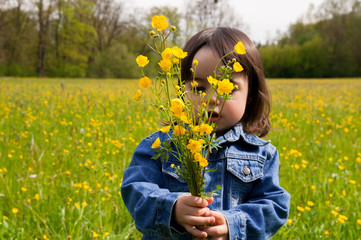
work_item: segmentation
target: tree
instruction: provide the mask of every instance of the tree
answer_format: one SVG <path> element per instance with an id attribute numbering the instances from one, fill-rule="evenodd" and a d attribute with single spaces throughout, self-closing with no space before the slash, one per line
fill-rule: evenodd
<path id="1" fill-rule="evenodd" d="M 204 28 L 218 26 L 230 27 L 234 27 L 245 31 L 248 30 L 241 17 L 239 13 L 238 13 L 229 5 L 228 0 L 188 0 L 186 3 L 186 11 L 185 15 L 186 25 L 186 30 L 185 34 L 188 38 Z"/>

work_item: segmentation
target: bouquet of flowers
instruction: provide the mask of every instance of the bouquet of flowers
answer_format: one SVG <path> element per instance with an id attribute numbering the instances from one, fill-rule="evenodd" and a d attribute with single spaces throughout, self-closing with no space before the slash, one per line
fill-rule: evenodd
<path id="1" fill-rule="evenodd" d="M 139 55 L 136 59 L 136 61 L 141 70 L 143 76 L 139 81 L 139 88 L 133 99 L 139 101 L 142 97 L 142 93 L 140 89 L 150 88 L 154 94 L 151 101 L 147 99 L 144 99 L 160 111 L 162 119 L 168 124 L 159 130 L 169 135 L 169 140 L 162 142 L 157 138 L 153 144 L 152 147 L 156 153 L 152 158 L 167 161 L 171 154 L 180 162 L 179 166 L 171 165 L 181 177 L 186 181 L 190 191 L 193 196 L 207 197 L 209 193 L 204 193 L 203 187 L 205 172 L 213 170 L 206 168 L 208 164 L 208 157 L 212 150 L 217 148 L 216 134 L 215 132 L 219 118 L 215 121 L 211 121 L 212 114 L 214 110 L 209 103 L 211 98 L 215 93 L 217 99 L 224 99 L 222 109 L 226 101 L 230 99 L 232 91 L 237 87 L 230 81 L 233 72 L 241 72 L 244 68 L 234 59 L 219 67 L 217 72 L 218 66 L 226 56 L 234 52 L 241 54 L 245 54 L 245 48 L 241 41 L 237 43 L 234 50 L 224 56 L 219 60 L 213 76 L 209 76 L 207 79 L 211 87 L 208 92 L 199 91 L 194 77 L 197 69 L 198 61 L 194 58 L 192 68 L 189 70 L 193 72 L 193 79 L 189 80 L 191 85 L 191 91 L 186 91 L 184 81 L 181 77 L 181 59 L 188 57 L 186 52 L 176 46 L 170 47 L 166 47 L 166 40 L 176 28 L 172 27 L 168 28 L 168 23 L 166 17 L 157 15 L 152 17 L 152 27 L 155 29 L 149 32 L 152 43 L 149 47 L 159 56 L 160 60 L 158 64 L 161 70 L 157 79 L 153 81 L 145 75 L 143 69 L 150 62 L 146 56 Z"/>

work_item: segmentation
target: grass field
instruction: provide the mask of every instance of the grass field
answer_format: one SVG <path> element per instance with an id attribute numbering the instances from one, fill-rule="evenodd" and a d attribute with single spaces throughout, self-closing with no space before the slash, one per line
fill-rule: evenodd
<path id="1" fill-rule="evenodd" d="M 120 196 L 123 171 L 129 163 L 133 150 L 142 138 L 159 128 L 159 117 L 153 109 L 144 104 L 131 100 L 137 87 L 137 81 L 123 80 L 32 79 L 1 78 L 0 86 L 0 239 L 139 239 L 141 235 L 136 230 Z M 361 79 L 294 80 L 269 80 L 273 99 L 271 119 L 273 128 L 268 137 L 280 152 L 280 184 L 291 193 L 291 210 L 288 222 L 273 239 L 360 239 L 361 225 Z"/>

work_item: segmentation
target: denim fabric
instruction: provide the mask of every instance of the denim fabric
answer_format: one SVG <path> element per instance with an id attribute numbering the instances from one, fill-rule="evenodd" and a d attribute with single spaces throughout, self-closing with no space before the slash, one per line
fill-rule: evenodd
<path id="1" fill-rule="evenodd" d="M 245 134 L 241 124 L 237 124 L 224 135 L 218 138 L 220 148 L 212 150 L 208 160 L 210 164 L 206 167 L 216 170 L 205 173 L 205 191 L 210 191 L 221 185 L 222 189 L 218 191 L 218 196 L 214 197 L 214 201 L 209 205 L 209 209 L 221 211 L 226 218 L 229 228 L 230 239 L 270 239 L 286 221 L 288 216 L 290 201 L 290 195 L 279 186 L 278 172 L 279 168 L 279 161 L 277 149 L 267 141 L 261 139 L 254 135 Z M 175 170 L 170 164 L 181 165 L 173 156 L 166 162 L 151 159 L 155 152 L 150 147 L 158 136 L 162 142 L 168 139 L 168 135 L 161 132 L 155 132 L 140 143 L 134 153 L 131 163 L 124 173 L 121 193 L 126 206 L 135 221 L 136 228 L 144 235 L 142 239 L 192 239 L 191 235 L 186 232 L 180 232 L 172 226 L 171 222 L 173 206 L 181 194 L 189 192 L 186 182 L 176 174 Z"/>

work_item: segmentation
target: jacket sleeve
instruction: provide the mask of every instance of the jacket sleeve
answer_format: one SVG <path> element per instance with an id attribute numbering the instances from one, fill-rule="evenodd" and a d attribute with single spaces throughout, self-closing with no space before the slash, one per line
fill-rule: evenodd
<path id="1" fill-rule="evenodd" d="M 182 193 L 174 193 L 162 187 L 162 165 L 160 160 L 151 159 L 154 154 L 152 147 L 151 149 L 152 144 L 159 135 L 160 134 L 153 134 L 145 139 L 139 144 L 134 152 L 131 162 L 128 168 L 124 171 L 123 180 L 121 188 L 121 194 L 124 202 L 127 208 L 134 220 L 136 228 L 145 235 L 150 236 L 155 236 L 165 238 L 172 238 L 172 234 L 177 234 L 172 229 L 170 225 L 173 206 L 178 198 Z M 164 137 L 160 141 L 165 141 Z"/>
<path id="2" fill-rule="evenodd" d="M 279 171 L 279 159 L 277 150 L 275 150 L 272 156 L 265 161 L 264 172 L 264 176 L 256 181 L 245 202 L 229 210 L 225 210 L 221 211 L 226 218 L 229 228 L 229 233 L 230 239 L 248 239 L 257 240 L 270 239 L 282 226 L 287 221 L 290 204 L 290 194 L 279 186 L 278 169 Z"/>

